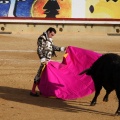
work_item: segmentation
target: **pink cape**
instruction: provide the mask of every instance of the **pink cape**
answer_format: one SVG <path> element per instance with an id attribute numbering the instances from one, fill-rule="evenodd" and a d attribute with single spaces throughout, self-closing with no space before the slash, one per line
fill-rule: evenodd
<path id="1" fill-rule="evenodd" d="M 96 53 L 96 52 L 84 49 L 71 46 L 69 46 L 66 51 L 66 56 L 64 56 L 62 61 L 61 63 L 54 61 L 50 61 L 47 65 L 43 71 L 41 78 L 41 80 L 38 86 L 38 87 L 42 94 L 43 95 L 47 97 L 53 96 L 64 100 L 68 100 L 80 98 L 93 93 L 95 89 L 94 86 L 94 84 L 91 77 L 86 75 L 87 74 L 80 75 L 78 74 L 82 71 L 90 67 L 94 61 L 98 59 L 101 55 L 100 53 Z"/>

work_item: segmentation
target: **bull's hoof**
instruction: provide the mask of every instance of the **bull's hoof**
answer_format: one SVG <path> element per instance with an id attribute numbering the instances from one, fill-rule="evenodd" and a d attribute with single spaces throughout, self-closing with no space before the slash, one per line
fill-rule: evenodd
<path id="1" fill-rule="evenodd" d="M 108 102 L 108 98 L 103 98 L 104 103 L 105 102 Z"/>
<path id="2" fill-rule="evenodd" d="M 115 115 L 120 116 L 120 111 L 117 111 L 115 114 Z"/>
<path id="3" fill-rule="evenodd" d="M 96 104 L 96 102 L 91 102 L 90 106 L 95 106 Z"/>

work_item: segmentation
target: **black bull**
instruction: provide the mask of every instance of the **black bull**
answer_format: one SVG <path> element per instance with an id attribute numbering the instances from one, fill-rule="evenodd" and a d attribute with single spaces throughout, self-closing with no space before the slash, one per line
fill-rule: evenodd
<path id="1" fill-rule="evenodd" d="M 116 93 L 118 100 L 118 108 L 116 112 L 116 115 L 120 115 L 120 56 L 116 54 L 110 53 L 108 53 L 103 55 L 94 62 L 91 67 L 87 69 L 80 73 L 80 75 L 86 73 L 86 75 L 90 75 L 92 78 L 94 82 L 95 88 L 95 95 L 90 105 L 92 106 L 96 104 L 98 95 L 99 95 L 102 88 L 102 85 L 106 91 L 106 95 L 104 96 L 103 101 L 107 102 L 108 101 L 108 97 L 110 93 L 114 90 L 116 91 Z"/>

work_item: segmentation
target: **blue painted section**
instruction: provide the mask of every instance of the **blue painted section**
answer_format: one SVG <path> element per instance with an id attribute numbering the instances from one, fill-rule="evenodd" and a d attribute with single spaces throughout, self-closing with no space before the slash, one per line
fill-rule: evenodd
<path id="1" fill-rule="evenodd" d="M 32 5 L 34 1 L 35 0 L 27 0 L 23 2 L 21 1 L 17 2 L 16 6 L 16 10 L 15 15 L 18 17 L 31 17 L 31 13 L 30 13 Z"/>
<path id="2" fill-rule="evenodd" d="M 14 12 L 15 17 L 31 17 L 31 8 L 34 1 L 35 0 L 27 0 L 25 1 L 17 1 L 16 4 Z M 0 17 L 7 17 L 8 16 L 8 12 L 10 7 L 10 3 L 0 3 Z"/>
<path id="3" fill-rule="evenodd" d="M 3 3 L 0 3 L 0 17 L 7 17 L 10 5 L 10 3 L 5 3 L 7 4 Z"/>

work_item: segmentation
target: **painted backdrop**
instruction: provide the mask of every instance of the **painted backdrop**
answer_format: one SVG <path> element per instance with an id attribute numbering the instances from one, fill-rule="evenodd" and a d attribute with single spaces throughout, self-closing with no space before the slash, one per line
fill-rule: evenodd
<path id="1" fill-rule="evenodd" d="M 0 0 L 0 17 L 32 17 L 32 18 L 36 17 L 43 18 L 107 18 L 120 19 L 120 0 Z"/>

